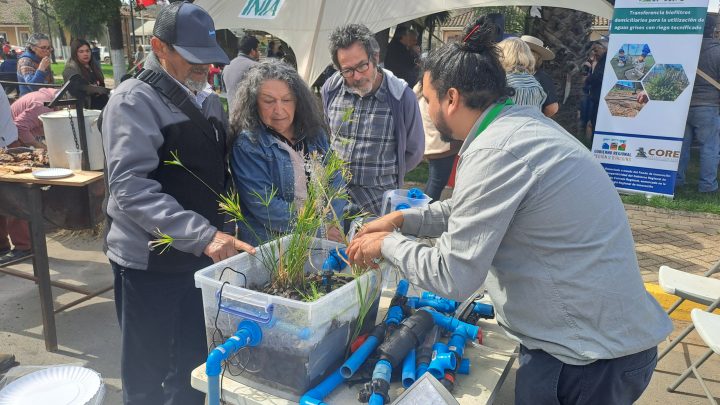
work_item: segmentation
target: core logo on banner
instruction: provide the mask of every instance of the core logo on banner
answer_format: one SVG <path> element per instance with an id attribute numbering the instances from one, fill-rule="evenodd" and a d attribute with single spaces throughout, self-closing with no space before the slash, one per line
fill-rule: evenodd
<path id="1" fill-rule="evenodd" d="M 675 180 L 701 45 L 708 0 L 616 0 L 604 70 L 602 90 L 592 148 L 593 153 L 603 166 L 619 190 L 624 192 L 673 196 Z"/>
<path id="2" fill-rule="evenodd" d="M 242 9 L 239 17 L 243 18 L 260 19 L 274 19 L 281 8 L 285 0 L 247 0 L 244 7 Z"/>

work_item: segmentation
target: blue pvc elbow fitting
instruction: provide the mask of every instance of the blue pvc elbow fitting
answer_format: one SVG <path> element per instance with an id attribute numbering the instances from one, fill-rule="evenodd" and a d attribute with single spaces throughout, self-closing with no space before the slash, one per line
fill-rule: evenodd
<path id="1" fill-rule="evenodd" d="M 403 362 L 402 371 L 402 384 L 404 388 L 408 388 L 415 382 L 416 372 L 416 350 L 412 349 L 405 358 Z"/>
<path id="2" fill-rule="evenodd" d="M 424 307 L 430 307 L 440 312 L 449 313 L 454 312 L 457 307 L 456 302 L 454 301 L 442 298 L 428 298 L 408 297 L 408 305 L 412 308 L 416 309 Z"/>
<path id="3" fill-rule="evenodd" d="M 473 308 L 473 312 L 479 315 L 484 318 L 491 319 L 495 317 L 494 307 L 491 305 L 479 302 L 477 302 Z"/>
<path id="4" fill-rule="evenodd" d="M 260 327 L 255 323 L 244 319 L 238 326 L 238 331 L 223 344 L 212 350 L 207 359 L 206 364 L 206 375 L 210 377 L 219 375 L 222 369 L 221 363 L 243 347 L 248 346 L 255 346 L 261 342 L 262 334 Z"/>
<path id="5" fill-rule="evenodd" d="M 435 343 L 432 359 L 427 370 L 430 373 L 439 380 L 443 378 L 446 370 L 454 370 L 456 365 L 456 358 L 454 353 L 449 352 L 446 344 L 442 343 Z"/>

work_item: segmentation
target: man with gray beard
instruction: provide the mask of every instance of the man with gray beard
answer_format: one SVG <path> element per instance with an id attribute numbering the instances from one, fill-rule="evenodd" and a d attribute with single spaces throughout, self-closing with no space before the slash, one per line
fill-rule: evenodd
<path id="1" fill-rule="evenodd" d="M 162 8 L 158 15 L 151 40 L 152 50 L 141 72 L 134 78 L 125 81 L 114 92 L 103 113 L 102 132 L 106 164 L 107 193 L 105 251 L 115 275 L 115 303 L 122 334 L 121 372 L 125 405 L 204 404 L 204 395 L 190 386 L 190 371 L 206 360 L 207 346 L 201 291 L 194 286 L 193 272 L 245 250 L 253 253 L 253 247 L 222 232 L 223 216 L 219 213 L 216 195 L 225 191 L 229 180 L 226 153 L 226 118 L 218 97 L 211 90 L 206 80 L 210 63 L 229 63 L 228 57 L 216 43 L 214 23 L 205 10 L 191 3 L 175 2 Z M 175 239 L 167 250 L 149 248 L 149 243 L 158 238 L 159 231 Z M 187 168 L 165 163 L 177 159 Z"/>
<path id="2" fill-rule="evenodd" d="M 417 100 L 412 90 L 405 81 L 396 77 L 388 70 L 379 67 L 379 46 L 371 31 L 362 24 L 349 24 L 335 29 L 330 37 L 330 50 L 333 62 L 338 71 L 326 81 L 321 91 L 325 112 L 331 128 L 331 147 L 344 160 L 348 162 L 352 177 L 348 185 L 348 191 L 353 204 L 374 215 L 380 215 L 382 210 L 381 203 L 383 192 L 401 187 L 405 174 L 419 164 L 424 155 L 424 130 Z M 349 110 L 353 111 L 349 121 L 343 119 Z"/>

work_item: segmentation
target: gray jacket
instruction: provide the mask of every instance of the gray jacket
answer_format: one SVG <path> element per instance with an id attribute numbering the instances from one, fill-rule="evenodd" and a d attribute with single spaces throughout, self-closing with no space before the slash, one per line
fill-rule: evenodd
<path id="1" fill-rule="evenodd" d="M 410 282 L 450 298 L 464 300 L 484 284 L 495 306 L 498 321 L 510 335 L 529 349 L 541 349 L 566 363 L 579 365 L 636 353 L 657 345 L 671 332 L 672 324 L 663 310 L 644 288 L 636 258 L 632 236 L 624 208 L 610 178 L 588 150 L 555 122 L 545 117 L 537 108 L 515 106 L 506 109 L 478 138 L 473 137 L 482 115 L 461 148 L 453 199 L 432 204 L 425 209 L 404 210 L 403 233 L 438 238 L 435 247 L 425 247 L 395 231 L 383 240 L 382 255 L 399 268 Z"/>
<path id="2" fill-rule="evenodd" d="M 106 237 L 106 253 L 109 259 L 125 267 L 136 269 L 154 269 L 176 271 L 192 271 L 212 262 L 201 253 L 217 231 L 217 218 L 207 219 L 217 214 L 216 196 L 202 184 L 181 168 L 165 164 L 169 153 L 186 148 L 186 153 L 180 152 L 180 160 L 218 191 L 222 192 L 223 172 L 227 174 L 227 166 L 221 154 L 210 154 L 224 139 L 217 141 L 206 136 L 189 120 L 187 116 L 149 85 L 137 79 L 128 79 L 117 87 L 103 112 L 102 131 L 103 145 L 106 159 L 108 190 L 107 214 L 110 224 Z M 148 242 L 157 238 L 157 229 L 175 238 L 172 251 L 164 254 L 149 251 Z M 202 115 L 224 121 L 224 113 L 218 97 L 213 92 L 202 103 Z M 165 72 L 151 53 L 145 64 L 146 69 Z M 172 266 L 162 262 L 171 257 L 178 258 Z M 188 206 L 202 207 L 191 211 Z M 202 210 L 213 214 L 201 215 Z M 153 266 L 155 260 L 160 266 Z M 182 191 L 173 193 L 172 189 Z"/>
<path id="3" fill-rule="evenodd" d="M 720 81 L 720 40 L 709 38 L 703 38 L 698 64 L 698 68 L 707 74 L 716 81 Z M 696 76 L 690 106 L 720 106 L 720 91 L 714 86 L 700 76 Z"/>
<path id="4" fill-rule="evenodd" d="M 227 93 L 227 98 L 229 109 L 229 111 L 232 111 L 234 104 L 234 99 L 240 83 L 250 69 L 254 66 L 258 64 L 258 62 L 241 52 L 238 56 L 231 61 L 229 65 L 224 68 L 222 75 L 223 80 Z"/>

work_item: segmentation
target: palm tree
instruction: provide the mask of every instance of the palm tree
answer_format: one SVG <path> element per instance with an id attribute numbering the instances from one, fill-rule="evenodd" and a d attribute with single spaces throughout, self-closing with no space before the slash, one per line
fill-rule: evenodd
<path id="1" fill-rule="evenodd" d="M 529 33 L 541 39 L 551 49 L 555 52 L 556 57 L 553 61 L 545 62 L 544 68 L 553 79 L 557 87 L 561 107 L 555 118 L 569 133 L 577 133 L 577 115 L 585 77 L 581 74 L 580 67 L 587 57 L 590 45 L 589 35 L 594 16 L 586 13 L 570 9 L 551 7 L 542 7 L 540 18 L 531 18 L 529 26 Z"/>

